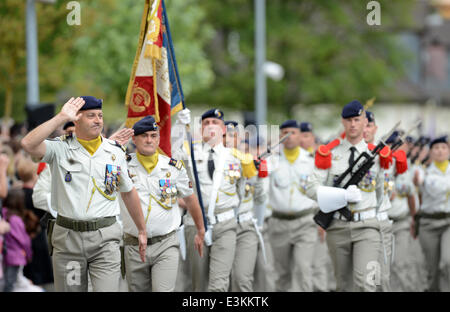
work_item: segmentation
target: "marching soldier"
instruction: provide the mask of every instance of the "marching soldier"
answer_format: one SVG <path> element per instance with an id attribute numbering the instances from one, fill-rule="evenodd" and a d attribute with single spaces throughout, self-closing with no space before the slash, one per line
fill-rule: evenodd
<path id="1" fill-rule="evenodd" d="M 408 169 L 405 173 L 394 176 L 393 183 L 389 188 L 392 188 L 391 207 L 388 211 L 389 219 L 393 221 L 392 228 L 392 233 L 394 238 L 393 243 L 393 252 L 390 274 L 390 285 L 392 291 L 419 291 L 421 287 L 419 277 L 418 267 L 412 253 L 415 246 L 413 229 L 412 218 L 416 215 L 415 202 L 415 196 L 414 186 L 412 182 L 412 170 Z M 407 152 L 408 148 L 406 142 L 399 147 L 399 149 Z"/>
<path id="2" fill-rule="evenodd" d="M 450 194 L 450 173 L 449 158 L 450 154 L 447 135 L 434 139 L 430 144 L 430 157 L 432 161 L 431 165 L 425 170 L 425 175 L 424 179 L 420 185 L 422 196 L 422 204 L 419 211 L 420 223 L 418 236 L 425 256 L 428 274 L 428 291 L 450 291 L 450 202 L 449 198 Z M 442 289 L 440 289 L 439 280 L 439 266 L 442 266 Z"/>
<path id="3" fill-rule="evenodd" d="M 331 273 L 332 269 L 331 259 L 325 241 L 325 230 L 318 226 L 318 239 L 314 249 L 313 276 L 313 287 L 314 291 L 319 291 L 324 292 L 330 289 L 334 289 L 332 284 L 333 274 Z M 311 122 L 300 122 L 300 147 L 308 151 L 313 157 L 316 150 L 316 141 Z"/>
<path id="4" fill-rule="evenodd" d="M 392 252 L 393 247 L 392 242 L 393 238 L 392 233 L 392 222 L 388 217 L 388 211 L 391 207 L 390 197 L 392 193 L 392 188 L 394 176 L 394 166 L 391 166 L 391 162 L 387 160 L 386 166 L 382 168 L 384 177 L 383 190 L 383 196 L 377 207 L 377 216 L 380 225 L 381 245 L 379 258 L 380 270 L 380 290 L 386 292 L 390 291 L 390 271 Z M 366 143 L 368 144 L 368 148 L 372 150 L 375 146 L 374 143 L 376 133 L 378 129 L 376 123 L 374 114 L 370 111 L 366 111 L 367 126 L 365 127 L 363 135 Z M 386 144 L 391 144 L 397 139 L 398 132 L 395 132 L 391 137 L 386 140 Z M 388 155 L 388 159 L 392 159 L 392 155 Z"/>
<path id="5" fill-rule="evenodd" d="M 120 211 L 117 195 L 121 192 L 122 197 L 138 229 L 139 250 L 142 261 L 144 261 L 147 238 L 144 219 L 138 195 L 128 175 L 125 153 L 122 147 L 115 142 L 102 137 L 101 132 L 103 127 L 102 100 L 89 96 L 70 99 L 56 116 L 36 128 L 23 138 L 21 144 L 25 151 L 50 165 L 52 176 L 51 206 L 58 214 L 50 242 L 53 247 L 53 266 L 56 291 L 88 291 L 88 273 L 89 273 L 94 291 L 118 291 L 120 276 L 120 254 L 119 245 L 121 238 L 121 227 L 116 221 Z M 53 140 L 45 140 L 51 133 L 67 121 L 75 121 L 75 136 L 63 138 Z"/>
<path id="6" fill-rule="evenodd" d="M 232 269 L 231 284 L 231 291 L 248 292 L 253 291 L 253 281 L 254 273 L 258 252 L 258 242 L 265 244 L 259 240 L 263 238 L 256 223 L 253 211 L 255 207 L 263 208 L 266 196 L 263 187 L 263 174 L 249 178 L 245 178 L 245 190 L 241 197 L 241 201 L 236 213 L 237 223 L 237 238 L 235 255 Z M 227 146 L 233 146 L 236 150 L 238 146 L 239 135 L 237 127 L 238 123 L 234 121 L 226 121 L 226 138 L 229 138 Z"/>
<path id="7" fill-rule="evenodd" d="M 202 142 L 194 144 L 195 164 L 197 169 L 201 195 L 208 219 L 207 231 L 205 237 L 204 257 L 199 257 L 192 244 L 194 240 L 195 229 L 191 214 L 186 214 L 184 219 L 187 250 L 187 256 L 192 265 L 191 271 L 193 291 L 227 291 L 229 287 L 229 280 L 235 252 L 237 224 L 234 211 L 239 207 L 243 184 L 241 160 L 233 156 L 231 149 L 224 147 L 223 142 L 223 135 L 225 131 L 223 112 L 218 109 L 210 109 L 201 116 Z M 193 170 L 193 165 L 188 151 L 181 149 L 172 151 L 175 157 L 183 160 L 189 170 Z"/>
<path id="8" fill-rule="evenodd" d="M 352 211 L 350 222 L 337 211 L 333 215 L 333 219 L 327 230 L 326 240 L 331 256 L 336 277 L 337 291 L 351 291 L 351 285 L 357 291 L 375 291 L 380 273 L 379 263 L 380 243 L 379 221 L 376 217 L 377 202 L 381 202 L 383 189 L 383 173 L 378 162 L 372 167 L 358 186 L 353 185 L 346 189 L 332 187 L 334 180 L 353 165 L 359 154 L 370 151 L 363 138 L 363 133 L 367 123 L 363 106 L 357 101 L 352 101 L 343 108 L 341 116 L 345 132 L 345 139 L 337 139 L 324 146 L 319 146 L 315 159 L 315 167 L 307 188 L 307 195 L 318 200 L 321 210 L 328 212 L 347 206 Z"/>
<path id="9" fill-rule="evenodd" d="M 160 139 L 159 130 L 155 120 L 152 116 L 148 116 L 135 123 L 133 127 L 134 132 L 133 141 L 136 147 L 136 153 L 130 154 L 128 165 L 128 172 L 139 195 L 147 229 L 147 239 L 146 262 L 144 263 L 140 260 L 137 235 L 138 231 L 122 200 L 120 201 L 121 213 L 124 229 L 124 258 L 126 275 L 130 291 L 174 291 L 178 267 L 179 253 L 179 244 L 176 233 L 181 221 L 181 216 L 178 207 L 177 198 L 182 198 L 188 208 L 197 228 L 197 233 L 195 237 L 194 246 L 202 257 L 203 241 L 205 232 L 200 208 L 185 169 L 181 161 L 162 155 L 157 151 Z"/>
<path id="10" fill-rule="evenodd" d="M 284 136 L 290 132 L 291 134 L 284 142 L 284 149 L 277 159 L 273 158 L 269 164 L 272 169 L 270 173 L 269 204 L 272 209 L 272 215 L 269 221 L 269 236 L 274 258 L 274 266 L 277 274 L 276 291 L 313 291 L 312 274 L 312 268 L 314 249 L 317 239 L 317 227 L 313 220 L 313 214 L 317 209 L 317 203 L 306 196 L 305 192 L 307 180 L 312 172 L 314 164 L 314 160 L 308 152 L 299 146 L 300 128 L 296 120 L 287 120 L 280 127 L 280 137 Z"/>

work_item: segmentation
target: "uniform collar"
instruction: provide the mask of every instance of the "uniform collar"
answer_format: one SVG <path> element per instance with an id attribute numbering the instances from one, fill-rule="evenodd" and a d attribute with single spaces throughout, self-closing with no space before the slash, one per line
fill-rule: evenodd
<path id="1" fill-rule="evenodd" d="M 365 151 L 367 150 L 367 143 L 363 140 L 365 139 L 361 139 L 361 141 L 355 145 L 352 145 L 347 139 L 343 139 L 341 144 L 344 149 L 346 150 L 350 149 L 351 146 L 354 146 L 358 152 L 360 154 Z"/>
<path id="2" fill-rule="evenodd" d="M 167 160 L 163 155 L 159 154 L 158 157 L 158 162 L 154 169 L 153 168 L 152 173 L 157 171 L 157 169 L 165 169 L 169 168 L 169 164 Z M 131 160 L 128 162 L 128 166 L 131 167 L 142 167 L 142 169 L 146 172 L 145 168 L 141 165 L 137 158 L 136 153 L 131 153 L 130 156 L 131 156 Z"/>
<path id="3" fill-rule="evenodd" d="M 215 152 L 213 153 L 219 153 L 223 151 L 224 147 L 222 143 L 220 143 L 213 147 L 207 143 L 203 143 L 203 151 L 208 154 L 211 149 Z"/>

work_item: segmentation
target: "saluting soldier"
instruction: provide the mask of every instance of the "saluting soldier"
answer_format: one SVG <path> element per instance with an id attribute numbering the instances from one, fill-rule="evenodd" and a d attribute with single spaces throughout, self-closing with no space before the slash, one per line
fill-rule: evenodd
<path id="1" fill-rule="evenodd" d="M 276 291 L 313 291 L 312 269 L 314 250 L 317 239 L 317 227 L 313 220 L 313 215 L 318 206 L 315 201 L 307 197 L 305 192 L 307 182 L 313 170 L 314 160 L 310 153 L 299 146 L 300 126 L 296 120 L 286 120 L 280 127 L 280 138 L 290 133 L 292 134 L 283 142 L 284 148 L 277 158 L 272 157 L 269 162 L 270 168 L 269 204 L 272 210 L 272 214 L 269 223 L 269 236 L 274 258 L 274 267 L 277 275 L 276 284 Z"/>
<path id="2" fill-rule="evenodd" d="M 420 186 L 422 195 L 422 202 L 419 213 L 420 219 L 419 233 L 418 235 L 425 256 L 428 276 L 427 291 L 450 291 L 450 187 L 449 145 L 447 135 L 434 139 L 430 144 L 430 157 L 432 162 L 426 170 L 424 179 Z M 440 275 L 442 280 L 440 285 L 439 279 Z"/>
<path id="3" fill-rule="evenodd" d="M 88 291 L 88 273 L 89 273 L 94 291 L 118 291 L 120 276 L 120 252 L 119 245 L 122 233 L 120 225 L 116 221 L 120 211 L 117 195 L 121 192 L 122 197 L 138 229 L 139 249 L 142 261 L 144 261 L 147 238 L 144 219 L 138 195 L 127 173 L 127 164 L 124 149 L 117 143 L 101 136 L 103 125 L 102 100 L 89 96 L 70 99 L 56 116 L 36 128 L 21 140 L 22 147 L 30 154 L 51 165 L 51 205 L 58 215 L 52 232 L 51 243 L 53 247 L 53 266 L 56 291 Z M 75 125 L 75 135 L 66 138 L 62 137 L 55 140 L 45 140 L 49 135 L 67 121 L 73 121 Z"/>
<path id="4" fill-rule="evenodd" d="M 128 173 L 139 195 L 147 229 L 147 241 L 146 260 L 144 264 L 140 259 L 138 244 L 138 230 L 122 200 L 120 201 L 121 213 L 124 229 L 124 258 L 127 280 L 130 291 L 174 291 L 178 269 L 179 253 L 179 243 L 176 232 L 181 222 L 181 217 L 177 198 L 182 198 L 188 208 L 197 228 L 194 245 L 202 257 L 203 241 L 205 231 L 201 211 L 196 197 L 193 193 L 192 184 L 181 161 L 163 155 L 157 151 L 160 140 L 159 129 L 153 116 L 148 116 L 135 123 L 133 141 L 136 147 L 136 153 L 130 154 L 128 165 Z"/>
<path id="5" fill-rule="evenodd" d="M 362 152 L 369 153 L 369 149 L 363 138 L 363 132 L 367 124 L 367 120 L 363 107 L 359 101 L 352 101 L 343 108 L 341 115 L 345 133 L 345 139 L 337 139 L 327 144 L 319 147 L 315 158 L 315 167 L 307 188 L 307 193 L 312 199 L 317 199 L 321 209 L 327 212 L 339 209 L 346 206 L 353 213 L 350 222 L 337 211 L 333 214 L 333 220 L 327 230 L 326 240 L 332 260 L 335 273 L 338 291 L 352 291 L 352 286 L 355 291 L 375 291 L 380 273 L 379 255 L 380 251 L 380 227 L 376 210 L 377 204 L 382 201 L 384 177 L 379 162 L 375 163 L 358 186 L 353 185 L 346 189 L 333 187 L 334 180 L 351 166 Z M 330 205 L 326 208 L 324 202 Z"/>
<path id="6" fill-rule="evenodd" d="M 254 214 L 255 207 L 262 209 L 266 198 L 263 186 L 264 175 L 260 174 L 249 178 L 245 178 L 245 183 L 244 192 L 241 196 L 241 201 L 236 213 L 237 223 L 237 238 L 235 255 L 232 269 L 231 284 L 231 291 L 248 292 L 253 291 L 254 272 L 256 264 L 258 252 L 258 244 L 262 238 Z M 238 123 L 234 121 L 225 121 L 226 131 L 227 146 L 239 149 L 239 138 Z M 253 160 L 253 156 L 247 153 L 251 159 Z M 249 151 L 249 149 L 244 149 L 244 153 Z"/>
<path id="7" fill-rule="evenodd" d="M 243 185 L 241 160 L 233 156 L 232 150 L 223 146 L 223 135 L 225 131 L 224 116 L 222 111 L 218 109 L 210 109 L 201 116 L 202 141 L 194 143 L 195 160 L 203 203 L 208 220 L 207 230 L 205 237 L 204 257 L 199 257 L 192 243 L 196 231 L 191 214 L 186 214 L 184 218 L 187 253 L 187 257 L 191 263 L 192 285 L 193 291 L 228 291 L 230 275 L 235 252 L 237 224 L 235 213 L 240 201 Z M 181 148 L 173 151 L 174 158 L 183 160 L 189 170 L 193 170 L 191 158 L 188 150 Z"/>

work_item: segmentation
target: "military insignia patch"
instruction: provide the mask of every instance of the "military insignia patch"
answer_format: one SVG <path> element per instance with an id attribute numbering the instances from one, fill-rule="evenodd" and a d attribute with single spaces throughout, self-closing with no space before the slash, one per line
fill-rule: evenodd
<path id="1" fill-rule="evenodd" d="M 171 158 L 169 162 L 169 165 L 171 165 L 178 169 L 178 170 L 182 170 L 181 169 L 183 165 L 183 163 L 179 160 L 178 160 Z"/>

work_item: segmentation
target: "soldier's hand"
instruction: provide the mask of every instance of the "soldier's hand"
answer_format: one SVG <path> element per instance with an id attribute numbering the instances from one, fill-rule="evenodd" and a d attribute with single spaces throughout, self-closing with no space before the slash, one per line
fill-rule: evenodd
<path id="1" fill-rule="evenodd" d="M 119 144 L 124 145 L 125 145 L 134 134 L 134 130 L 131 128 L 124 128 L 122 129 L 117 131 L 111 135 L 109 139 L 112 140 L 117 141 Z"/>
<path id="2" fill-rule="evenodd" d="M 67 121 L 76 121 L 80 118 L 81 114 L 82 113 L 78 113 L 78 112 L 85 103 L 84 99 L 78 96 L 75 100 L 73 97 L 68 101 L 66 102 L 62 108 L 60 113 L 64 116 Z"/>
<path id="3" fill-rule="evenodd" d="M 322 228 L 323 227 L 318 226 L 318 232 L 320 241 L 322 244 L 325 240 L 326 231 Z"/>
<path id="4" fill-rule="evenodd" d="M 185 125 L 190 124 L 191 121 L 190 110 L 186 108 L 182 110 L 177 114 L 178 120 L 176 121 L 180 121 L 183 124 Z"/>
<path id="5" fill-rule="evenodd" d="M 203 255 L 203 249 L 204 237 L 205 233 L 203 229 L 203 232 L 199 231 L 197 233 L 194 238 L 194 246 L 195 248 L 198 252 L 201 258 Z"/>
<path id="6" fill-rule="evenodd" d="M 416 227 L 415 220 L 413 217 L 410 225 L 410 232 L 411 236 L 415 239 L 417 238 L 416 231 Z"/>
<path id="7" fill-rule="evenodd" d="M 139 252 L 142 262 L 145 262 L 145 256 L 147 245 L 147 233 L 145 232 L 139 232 L 138 236 L 139 244 Z"/>
<path id="8" fill-rule="evenodd" d="M 10 160 L 10 158 L 5 154 L 0 154 L 0 170 L 5 172 L 8 167 Z"/>

